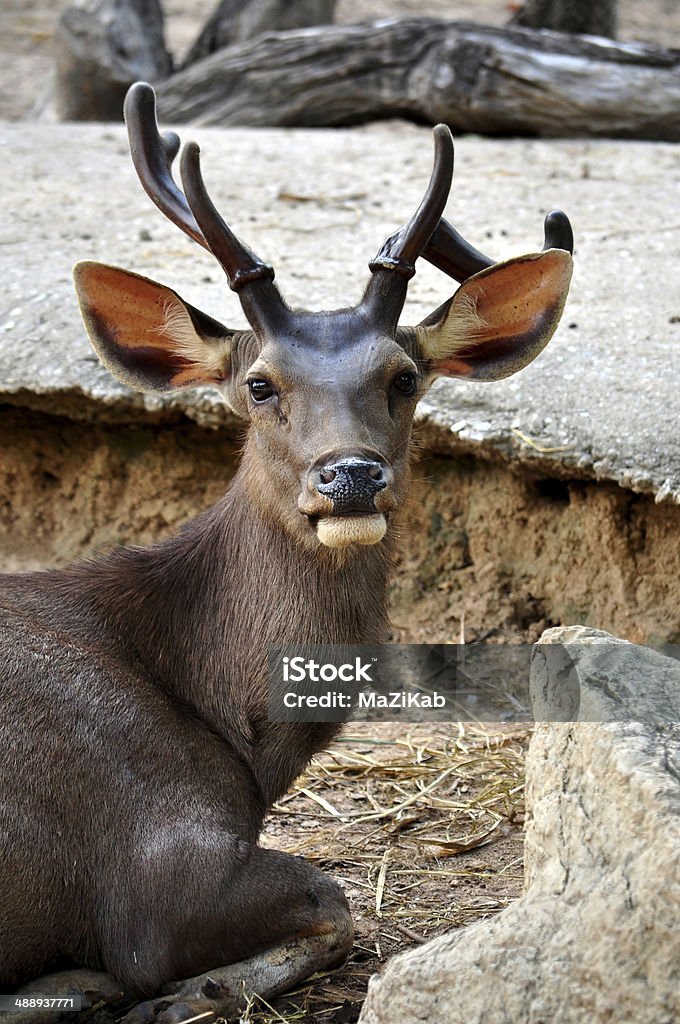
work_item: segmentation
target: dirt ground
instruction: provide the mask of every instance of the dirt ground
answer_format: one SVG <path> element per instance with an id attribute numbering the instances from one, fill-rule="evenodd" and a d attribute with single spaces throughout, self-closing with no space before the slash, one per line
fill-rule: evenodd
<path id="1" fill-rule="evenodd" d="M 50 89 L 51 61 L 51 42 L 56 22 L 61 12 L 70 6 L 80 6 L 71 0 L 3 0 L 0 13 L 0 119 L 16 120 L 34 116 L 43 108 Z M 339 0 L 335 21 L 348 23 L 377 18 L 400 16 L 435 16 L 498 25 L 504 24 L 517 5 L 513 0 Z M 680 47 L 680 4 L 672 0 L 619 0 L 619 39 L 636 40 L 671 47 Z M 177 59 L 181 59 L 216 4 L 216 0 L 165 0 L 166 30 L 169 48 Z"/>

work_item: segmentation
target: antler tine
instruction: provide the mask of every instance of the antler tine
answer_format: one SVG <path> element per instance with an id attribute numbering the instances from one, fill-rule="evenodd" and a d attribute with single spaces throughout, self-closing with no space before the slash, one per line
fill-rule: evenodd
<path id="1" fill-rule="evenodd" d="M 479 271 L 493 265 L 494 261 L 469 244 L 448 221 L 442 218 L 433 233 L 421 255 L 429 262 L 457 281 L 462 282 Z"/>
<path id="2" fill-rule="evenodd" d="M 439 222 L 449 194 L 453 174 L 454 156 L 453 139 L 447 125 L 439 124 L 433 129 L 435 150 L 433 171 L 427 190 L 418 208 L 410 220 L 384 242 L 376 257 L 369 264 L 371 271 L 392 270 L 409 279 L 415 272 L 415 263 Z"/>
<path id="3" fill-rule="evenodd" d="M 544 250 L 552 248 L 561 249 L 573 254 L 574 244 L 573 231 L 569 219 L 565 213 L 559 209 L 550 212 L 545 218 L 544 227 Z"/>
<path id="4" fill-rule="evenodd" d="M 129 88 L 125 102 L 125 113 L 133 162 L 142 185 L 156 206 L 178 227 L 215 256 L 225 271 L 232 289 L 240 292 L 241 303 L 252 325 L 264 326 L 274 318 L 284 318 L 288 310 L 273 280 L 275 271 L 251 252 L 231 231 L 217 211 L 208 195 L 201 175 L 198 145 L 192 141 L 185 145 L 180 162 L 183 193 L 172 178 L 171 167 L 180 147 L 179 137 L 173 132 L 160 133 L 157 126 L 154 88 L 141 81 Z M 242 291 L 244 285 L 260 281 L 259 288 Z"/>
<path id="5" fill-rule="evenodd" d="M 494 265 L 495 261 L 478 250 L 465 240 L 449 222 L 442 218 L 422 252 L 423 257 L 446 274 L 461 283 L 480 271 Z M 573 233 L 568 217 L 561 210 L 554 210 L 546 216 L 544 226 L 544 249 L 557 248 L 573 253 Z"/>
<path id="6" fill-rule="evenodd" d="M 132 160 L 143 188 L 162 213 L 188 235 L 206 249 L 210 248 L 190 209 L 186 199 L 172 177 L 171 167 L 180 147 L 179 137 L 173 132 L 160 133 L 157 125 L 155 95 L 153 88 L 145 82 L 138 82 L 131 86 L 127 93 L 124 106 L 124 115 L 127 126 Z"/>
<path id="7" fill-rule="evenodd" d="M 244 285 L 263 279 L 274 280 L 274 268 L 262 261 L 234 235 L 215 207 L 206 190 L 201 173 L 199 147 L 194 141 L 185 144 L 180 163 L 180 173 L 189 205 L 195 216 L 211 251 L 224 269 L 232 289 L 238 292 Z M 271 286 L 279 297 L 278 292 Z"/>

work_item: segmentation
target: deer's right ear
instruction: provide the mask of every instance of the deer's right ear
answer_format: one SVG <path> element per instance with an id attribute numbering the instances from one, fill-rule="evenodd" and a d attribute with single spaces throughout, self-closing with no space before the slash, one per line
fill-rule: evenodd
<path id="1" fill-rule="evenodd" d="M 138 390 L 160 392 L 200 385 L 220 385 L 231 377 L 231 355 L 234 333 L 181 299 L 173 290 L 134 273 L 93 261 L 82 261 L 74 266 L 74 280 L 84 322 L 92 344 L 103 364 L 122 382 Z"/>

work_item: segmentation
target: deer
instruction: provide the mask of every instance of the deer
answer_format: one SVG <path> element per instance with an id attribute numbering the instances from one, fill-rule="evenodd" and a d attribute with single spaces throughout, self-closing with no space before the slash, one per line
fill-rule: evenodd
<path id="1" fill-rule="evenodd" d="M 289 307 L 274 280 L 274 270 L 237 238 L 217 211 L 203 183 L 198 144 L 186 142 L 180 157 L 181 189 L 172 174 L 180 138 L 158 128 L 153 88 L 140 82 L 131 87 L 124 103 L 131 155 L 140 183 L 163 214 L 218 261 L 248 320 L 249 329 L 233 330 L 183 300 L 176 291 L 133 272 L 90 260 L 75 264 L 74 279 L 86 332 L 104 366 L 131 388 L 160 393 L 211 386 L 248 425 L 239 469 L 224 497 L 169 538 L 145 547 L 126 547 L 61 568 L 0 577 L 0 699 L 2 715 L 0 834 L 0 985 L 15 991 L 78 991 L 88 997 L 114 992 L 136 1002 L 124 1024 L 165 1024 L 237 1013 L 250 993 L 271 998 L 313 973 L 343 963 L 353 943 L 352 915 L 340 885 L 308 861 L 258 844 L 266 813 L 343 723 L 272 722 L 267 713 L 267 651 L 283 644 L 378 644 L 389 636 L 388 593 L 400 518 L 409 491 L 415 406 L 434 380 L 442 376 L 478 382 L 495 381 L 519 371 L 538 356 L 556 330 L 570 286 L 573 244 L 571 225 L 561 210 L 547 214 L 543 250 L 497 263 L 469 244 L 443 216 L 453 175 L 453 139 L 446 125 L 434 127 L 434 163 L 430 181 L 415 214 L 381 246 L 357 306 L 317 313 Z M 416 327 L 398 324 L 410 280 L 421 256 L 459 284 L 451 296 Z"/>

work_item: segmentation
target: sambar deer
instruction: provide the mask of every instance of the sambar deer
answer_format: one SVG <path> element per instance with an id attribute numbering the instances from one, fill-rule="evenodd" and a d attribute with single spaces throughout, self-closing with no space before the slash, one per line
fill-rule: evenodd
<path id="1" fill-rule="evenodd" d="M 138 82 L 125 100 L 132 156 L 141 183 L 163 213 L 218 259 L 249 320 L 250 330 L 231 330 L 184 301 L 175 291 L 131 272 L 94 262 L 78 263 L 74 276 L 87 332 L 104 365 L 132 388 L 160 392 L 211 384 L 249 425 L 241 466 L 225 497 L 170 539 L 57 570 L 3 577 L 0 587 L 0 676 L 2 799 L 0 806 L 0 981 L 7 989 L 69 964 L 108 974 L 132 996 L 148 998 L 125 1021 L 174 1021 L 234 1012 L 247 991 L 269 996 L 347 955 L 354 936 L 347 901 L 338 884 L 304 860 L 257 845 L 265 813 L 339 727 L 335 724 L 275 724 L 267 716 L 267 650 L 282 643 L 375 644 L 388 636 L 387 589 L 395 543 L 395 523 L 408 491 L 411 425 L 418 400 L 440 374 L 482 382 L 506 377 L 532 361 L 548 342 L 562 313 L 571 275 L 571 228 L 560 211 L 547 216 L 545 250 L 496 264 L 472 247 L 442 217 L 453 174 L 453 144 L 448 127 L 436 126 L 434 172 L 418 211 L 379 249 L 362 300 L 353 308 L 315 313 L 288 308 L 273 280 L 275 272 L 239 241 L 216 211 L 203 185 L 197 144 L 187 143 L 180 158 L 182 193 L 171 174 L 180 139 L 158 131 L 152 87 Z M 463 284 L 454 295 L 415 328 L 398 325 L 410 278 L 421 255 Z M 70 985 L 106 990 L 102 974 L 65 975 Z"/>

